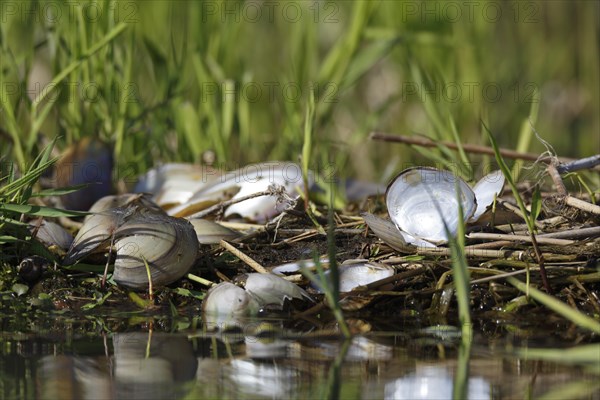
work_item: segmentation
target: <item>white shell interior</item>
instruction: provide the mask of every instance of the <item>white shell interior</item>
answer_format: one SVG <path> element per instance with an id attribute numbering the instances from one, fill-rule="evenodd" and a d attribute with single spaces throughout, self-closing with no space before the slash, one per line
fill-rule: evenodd
<path id="1" fill-rule="evenodd" d="M 459 217 L 459 198 L 462 205 L 464 221 L 468 220 L 474 213 L 477 205 L 475 195 L 467 183 L 450 172 L 431 168 L 413 168 L 404 171 L 397 176 L 389 186 L 386 195 L 386 201 L 389 215 L 398 228 L 406 234 L 405 238 L 407 242 L 419 245 L 431 245 L 426 242 L 443 243 L 448 240 L 445 229 L 445 224 L 451 235 L 455 235 L 458 229 Z"/>
<path id="2" fill-rule="evenodd" d="M 296 188 L 303 185 L 301 168 L 296 164 L 288 162 L 275 162 L 269 162 L 249 165 L 234 171 L 227 172 L 201 188 L 183 204 L 167 211 L 171 215 L 188 215 L 187 209 L 199 210 L 211 205 L 230 198 L 235 199 L 267 190 L 272 184 L 284 186 L 288 195 L 294 198 L 297 194 Z M 261 196 L 228 206 L 224 214 L 226 217 L 235 214 L 260 222 L 265 222 L 285 209 L 287 205 L 279 202 L 276 196 Z"/>
<path id="3" fill-rule="evenodd" d="M 505 182 L 505 178 L 502 171 L 498 170 L 488 174 L 481 178 L 473 188 L 477 201 L 477 208 L 471 220 L 471 221 L 475 221 L 486 211 L 488 207 L 492 205 L 494 198 L 500 195 L 502 191 Z"/>

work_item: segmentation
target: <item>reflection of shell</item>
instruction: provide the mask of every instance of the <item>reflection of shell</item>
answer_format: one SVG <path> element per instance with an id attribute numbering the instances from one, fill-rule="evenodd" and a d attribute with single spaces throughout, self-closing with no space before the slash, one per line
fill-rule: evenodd
<path id="1" fill-rule="evenodd" d="M 297 370 L 276 362 L 272 363 L 260 362 L 249 360 L 234 359 L 229 365 L 225 367 L 223 373 L 228 378 L 229 386 L 235 387 L 237 393 L 242 393 L 246 394 L 250 397 L 269 398 L 292 398 L 297 396 L 297 387 L 301 378 L 300 374 Z"/>
<path id="2" fill-rule="evenodd" d="M 437 366 L 426 366 L 417 369 L 415 372 L 390 382 L 385 385 L 385 399 L 433 399 L 452 398 L 454 394 L 454 390 L 453 386 L 456 382 L 446 368 Z M 487 399 L 491 398 L 491 384 L 481 377 L 470 377 L 467 382 L 468 392 L 466 398 L 473 399 Z"/>
<path id="3" fill-rule="evenodd" d="M 183 398 L 191 386 L 186 384 L 195 378 L 197 366 L 197 360 L 194 355 L 192 345 L 185 336 L 180 335 L 157 333 L 130 332 L 113 334 L 114 360 L 114 367 L 113 376 L 117 398 L 123 398 L 132 399 L 136 398 L 143 399 Z"/>
<path id="4" fill-rule="evenodd" d="M 459 221 L 459 199 L 463 210 L 464 222 L 474 214 L 476 207 L 475 195 L 468 184 L 448 171 L 439 170 L 431 168 L 419 167 L 405 170 L 396 177 L 389 185 L 386 194 L 386 201 L 390 217 L 399 229 L 416 238 L 421 238 L 436 243 L 445 243 L 448 239 L 445 228 L 453 236 L 457 232 Z"/>

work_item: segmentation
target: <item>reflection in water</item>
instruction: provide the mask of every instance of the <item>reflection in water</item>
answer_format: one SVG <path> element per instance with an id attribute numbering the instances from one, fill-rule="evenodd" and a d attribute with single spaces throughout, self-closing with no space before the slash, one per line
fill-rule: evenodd
<path id="1" fill-rule="evenodd" d="M 277 363 L 262 362 L 249 360 L 234 360 L 223 370 L 229 382 L 234 386 L 237 392 L 272 398 L 290 398 L 295 392 L 295 387 L 300 377 L 299 373 L 292 368 L 281 365 Z"/>
<path id="2" fill-rule="evenodd" d="M 393 381 L 385 385 L 385 399 L 409 400 L 428 399 L 452 399 L 453 391 L 453 378 L 445 367 L 427 366 L 422 368 L 418 368 L 415 372 Z M 486 380 L 480 377 L 473 377 L 468 380 L 468 399 L 491 399 L 490 385 Z"/>
<path id="3" fill-rule="evenodd" d="M 108 399 L 112 398 L 147 399 L 181 398 L 189 391 L 190 385 L 185 382 L 192 382 L 196 375 L 197 361 L 193 353 L 192 345 L 185 336 L 162 333 L 150 333 L 136 332 L 113 334 L 113 345 L 114 353 L 112 357 L 85 357 L 61 355 L 44 357 L 39 360 L 37 385 L 39 397 L 46 399 Z"/>
<path id="4" fill-rule="evenodd" d="M 112 397 L 112 385 L 107 363 L 105 358 L 77 357 L 62 355 L 56 356 L 45 356 L 38 362 L 38 379 L 36 380 L 37 392 L 40 398 L 47 399 L 108 399 Z"/>
<path id="5" fill-rule="evenodd" d="M 599 373 L 580 366 L 569 366 L 553 362 L 522 359 L 510 355 L 496 338 L 492 347 L 482 338 L 467 356 L 468 368 L 464 369 L 465 379 L 461 379 L 461 354 L 456 343 L 430 338 L 425 342 L 420 331 L 355 335 L 348 343 L 337 337 L 315 335 L 315 330 L 299 332 L 270 321 L 278 330 L 257 333 L 253 328 L 232 332 L 196 331 L 180 334 L 153 332 L 114 333 L 106 338 L 79 340 L 64 338 L 41 339 L 32 335 L 25 340 L 0 338 L 0 398 L 79 399 L 138 399 L 261 398 L 321 398 L 329 396 L 376 399 L 401 399 L 450 398 L 457 393 L 459 382 L 467 383 L 463 393 L 471 399 L 540 397 L 568 385 L 581 391 L 574 397 L 600 399 L 593 392 Z"/>
<path id="6" fill-rule="evenodd" d="M 166 398 L 179 398 L 184 396 L 189 385 L 185 385 L 186 382 L 193 380 L 196 374 L 197 361 L 194 355 L 192 346 L 185 336 L 162 333 L 133 333 L 113 334 L 114 356 L 114 375 L 117 398 L 161 399 Z"/>

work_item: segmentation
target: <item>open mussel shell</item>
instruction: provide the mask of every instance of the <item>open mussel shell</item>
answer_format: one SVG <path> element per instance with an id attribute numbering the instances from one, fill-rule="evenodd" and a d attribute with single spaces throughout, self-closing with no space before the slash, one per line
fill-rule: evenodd
<path id="1" fill-rule="evenodd" d="M 195 231 L 190 222 L 186 220 L 151 211 L 146 211 L 132 216 L 115 231 L 115 241 L 116 255 L 113 278 L 118 284 L 135 289 L 143 289 L 148 287 L 149 283 L 146 262 L 149 269 L 153 286 L 164 286 L 176 281 L 182 277 L 190 270 L 196 259 L 199 246 Z"/>
<path id="2" fill-rule="evenodd" d="M 202 309 L 207 314 L 217 314 L 225 316 L 238 316 L 253 315 L 266 308 L 270 310 L 282 310 L 289 301 L 312 301 L 311 297 L 300 287 L 278 276 L 271 274 L 250 273 L 238 276 L 234 279 L 235 283 L 223 282 L 211 288 L 204 299 Z"/>
<path id="3" fill-rule="evenodd" d="M 474 213 L 477 206 L 477 202 L 473 191 L 466 182 L 448 171 L 425 167 L 419 167 L 403 170 L 389 185 L 386 194 L 386 202 L 391 220 L 402 231 L 408 234 L 408 242 L 412 243 L 416 242 L 412 238 L 437 244 L 445 243 L 448 239 L 446 228 L 452 237 L 456 234 L 459 224 L 468 220 Z M 464 221 L 460 221 L 459 214 L 459 205 L 462 206 Z M 425 243 L 414 243 L 420 246 Z"/>
<path id="4" fill-rule="evenodd" d="M 403 253 L 414 253 L 415 248 L 407 243 L 407 240 L 411 238 L 406 234 L 398 230 L 395 224 L 390 220 L 381 218 L 369 213 L 360 213 L 365 222 L 378 238 L 383 241 L 392 248 Z"/>
<path id="5" fill-rule="evenodd" d="M 505 178 L 501 170 L 496 170 L 482 177 L 473 188 L 477 201 L 477 209 L 469 221 L 473 222 L 478 220 L 493 203 L 495 198 L 501 195 L 505 182 Z"/>
<path id="6" fill-rule="evenodd" d="M 105 252 L 109 247 L 111 239 L 117 228 L 123 224 L 128 217 L 134 213 L 136 209 L 147 209 L 159 213 L 165 213 L 158 206 L 151 201 L 147 195 L 143 194 L 125 194 L 121 195 L 112 195 L 106 196 L 96 201 L 90 208 L 90 214 L 85 217 L 83 224 L 72 243 L 66 256 L 63 261 L 63 265 L 71 265 L 84 258 L 92 254 Z"/>
<path id="7" fill-rule="evenodd" d="M 153 199 L 157 204 L 166 209 L 179 205 L 188 201 L 192 196 L 196 192 L 219 175 L 215 170 L 210 167 L 181 163 L 167 163 L 154 168 L 150 170 L 140 178 L 133 191 L 139 193 L 145 192 L 153 195 Z"/>
<path id="8" fill-rule="evenodd" d="M 62 264 L 67 266 L 73 264 L 94 253 L 101 253 L 108 249 L 112 235 L 119 225 L 120 222 L 126 211 L 118 208 L 87 216 L 82 226 L 78 232 Z"/>
<path id="9" fill-rule="evenodd" d="M 168 210 L 169 215 L 182 217 L 191 215 L 217 203 L 232 199 L 237 199 L 249 195 L 267 190 L 271 185 L 279 185 L 284 187 L 288 195 L 293 197 L 297 195 L 296 188 L 303 185 L 301 168 L 296 164 L 289 162 L 267 162 L 247 166 L 237 170 L 225 173 L 219 178 L 204 186 L 193 195 L 186 203 Z M 264 222 L 284 210 L 287 206 L 286 202 L 280 203 L 277 196 L 261 196 L 230 205 L 225 211 L 224 216 L 237 215 L 260 222 Z"/>
<path id="10" fill-rule="evenodd" d="M 62 264 L 71 265 L 95 253 L 108 253 L 112 241 L 115 257 L 113 280 L 119 284 L 135 289 L 143 289 L 149 286 L 147 263 L 153 286 L 161 286 L 170 284 L 185 275 L 196 260 L 199 244 L 192 224 L 186 220 L 169 216 L 145 195 L 131 195 L 111 196 L 99 200 L 92 208 L 93 214 L 87 216 Z"/>

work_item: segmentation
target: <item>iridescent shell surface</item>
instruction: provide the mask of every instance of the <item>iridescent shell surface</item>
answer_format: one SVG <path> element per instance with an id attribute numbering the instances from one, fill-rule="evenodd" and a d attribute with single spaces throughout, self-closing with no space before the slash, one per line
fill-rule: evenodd
<path id="1" fill-rule="evenodd" d="M 456 233 L 460 222 L 459 213 L 459 203 L 462 207 L 464 223 L 474 214 L 477 204 L 474 192 L 465 181 L 447 171 L 424 167 L 405 169 L 389 185 L 386 194 L 386 201 L 390 217 L 396 226 L 407 235 L 407 242 L 419 245 L 426 245 L 430 243 L 439 244 L 447 242 L 448 238 L 446 231 L 453 237 Z"/>

